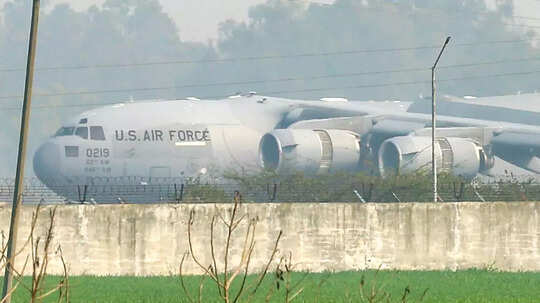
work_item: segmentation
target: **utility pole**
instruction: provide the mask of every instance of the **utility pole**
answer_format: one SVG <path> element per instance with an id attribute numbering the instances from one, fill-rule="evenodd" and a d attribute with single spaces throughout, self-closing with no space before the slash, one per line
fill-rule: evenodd
<path id="1" fill-rule="evenodd" d="M 18 230 L 18 225 L 20 209 L 22 202 L 22 194 L 24 175 L 26 149 L 29 119 L 32 93 L 34 65 L 38 23 L 40 2 L 39 0 L 33 0 L 33 4 L 31 25 L 28 52 L 24 95 L 19 143 L 17 165 L 15 185 L 12 208 L 9 236 L 7 246 L 6 264 L 3 285 L 2 300 L 6 303 L 11 303 L 11 298 L 10 291 L 12 287 L 14 262 L 15 260 L 16 245 Z"/>
<path id="2" fill-rule="evenodd" d="M 431 144 L 432 152 L 432 171 L 433 193 L 433 202 L 438 202 L 437 181 L 437 175 L 436 154 L 435 150 L 436 140 L 436 103 L 435 70 L 437 65 L 446 47 L 450 41 L 451 37 L 449 35 L 446 39 L 442 48 L 439 53 L 437 58 L 431 70 L 432 72 L 432 146 Z"/>

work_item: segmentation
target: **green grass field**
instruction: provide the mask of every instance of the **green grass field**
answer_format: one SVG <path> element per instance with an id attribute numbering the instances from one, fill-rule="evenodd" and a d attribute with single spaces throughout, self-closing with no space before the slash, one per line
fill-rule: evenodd
<path id="1" fill-rule="evenodd" d="M 382 295 L 383 291 L 391 295 L 390 302 L 401 302 L 406 286 L 410 291 L 406 302 L 422 302 L 540 302 L 540 273 L 509 273 L 480 270 L 456 271 L 431 271 L 427 272 L 411 271 L 383 271 L 347 272 L 332 274 L 307 274 L 301 284 L 305 289 L 293 302 L 369 302 L 362 299 L 360 283 L 364 275 L 364 289 L 366 294 L 371 291 L 372 286 L 382 289 L 378 293 Z M 70 302 L 189 302 L 181 288 L 178 277 L 84 277 L 70 277 Z M 277 291 L 274 274 L 270 274 L 251 302 L 264 302 L 269 291 L 273 291 L 272 302 L 284 302 L 284 287 L 282 283 Z M 207 280 L 204 287 L 202 302 L 220 302 L 215 286 Z M 185 281 L 188 288 L 196 296 L 200 277 L 187 277 Z M 13 298 L 13 302 L 28 302 L 27 291 L 21 286 Z M 296 272 L 291 278 L 293 284 L 305 275 Z M 56 293 L 43 302 L 56 302 L 57 298 Z M 47 284 L 52 285 L 57 278 L 48 276 Z M 253 281 L 255 277 L 249 277 L 248 282 Z M 29 284 L 31 279 L 25 279 L 25 283 Z"/>

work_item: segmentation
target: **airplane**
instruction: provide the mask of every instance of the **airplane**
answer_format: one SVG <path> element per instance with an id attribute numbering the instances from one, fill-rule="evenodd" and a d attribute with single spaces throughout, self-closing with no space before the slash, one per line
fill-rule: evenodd
<path id="1" fill-rule="evenodd" d="M 158 184 L 182 183 L 189 178 L 207 176 L 218 180 L 223 170 L 231 168 L 251 172 L 267 169 L 283 174 L 299 171 L 312 175 L 345 171 L 356 172 L 372 170 L 382 176 L 412 173 L 431 168 L 431 128 L 430 102 L 374 101 L 351 102 L 343 98 L 324 98 L 320 100 L 297 100 L 264 96 L 250 93 L 219 100 L 202 100 L 191 98 L 181 100 L 126 102 L 101 107 L 84 112 L 66 121 L 55 134 L 39 147 L 34 156 L 33 165 L 36 176 L 53 191 L 69 199 L 76 199 L 78 194 L 75 185 Z M 489 98 L 447 98 L 440 101 L 437 123 L 436 154 L 438 172 L 445 172 L 470 178 L 480 174 L 489 174 L 497 162 L 503 160 L 535 173 L 540 173 L 540 113 L 517 103 L 527 99 L 528 104 L 540 99 L 538 94 Z"/>

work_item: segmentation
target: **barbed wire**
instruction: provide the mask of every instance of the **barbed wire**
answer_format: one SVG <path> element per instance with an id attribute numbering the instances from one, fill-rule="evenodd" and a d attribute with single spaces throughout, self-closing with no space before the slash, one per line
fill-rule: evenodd
<path id="1" fill-rule="evenodd" d="M 269 182 L 254 184 L 238 183 L 202 183 L 184 182 L 172 183 L 170 178 L 157 178 L 131 177 L 131 184 L 120 184 L 108 183 L 104 180 L 98 184 L 55 184 L 46 186 L 36 179 L 27 180 L 23 189 L 23 201 L 28 204 L 43 203 L 56 204 L 60 203 L 93 204 L 102 203 L 109 204 L 142 203 L 220 203 L 232 201 L 233 194 L 237 191 L 241 193 L 245 202 L 318 202 L 322 203 L 341 202 L 361 203 L 374 202 L 432 202 L 431 187 L 427 184 L 416 186 L 393 185 L 370 182 L 334 182 L 323 184 L 314 184 L 310 182 Z M 540 184 L 531 179 L 516 179 L 511 181 L 473 182 L 440 182 L 439 187 L 440 202 L 451 202 L 530 201 L 540 201 Z M 6 179 L 0 179 L 0 202 L 12 202 L 14 185 Z"/>
<path id="2" fill-rule="evenodd" d="M 126 92 L 135 92 L 165 90 L 189 87 L 201 87 L 208 86 L 249 84 L 271 82 L 279 82 L 303 80 L 308 78 L 300 78 L 292 79 L 280 79 L 260 81 L 255 80 L 253 81 L 206 84 L 183 85 L 179 86 L 154 87 L 123 89 L 100 90 L 90 91 L 84 91 L 57 93 L 49 93 L 35 94 L 36 97 L 71 96 L 74 95 L 89 95 L 113 93 Z M 299 89 L 268 91 L 262 92 L 263 95 L 279 95 L 291 93 L 318 92 L 346 89 L 380 88 L 384 87 L 413 85 L 424 84 L 429 84 L 430 81 L 418 80 L 416 81 L 408 81 L 358 85 L 327 87 Z M 481 79 L 518 76 L 525 76 L 539 74 L 540 70 L 534 70 L 532 71 L 512 72 L 508 73 L 490 74 L 479 75 L 449 78 L 436 80 L 440 83 Z M 99 106 L 109 105 L 118 103 L 118 101 L 112 102 L 91 103 L 77 104 L 49 105 L 34 106 L 35 109 L 74 107 Z M 226 98 L 225 94 L 218 96 L 205 96 L 199 98 L 206 99 L 211 99 Z M 22 98 L 22 96 L 0 96 L 0 99 L 10 99 Z M 1 110 L 20 110 L 20 107 L 0 107 Z M 337 77 L 337 76 L 330 75 L 325 78 Z"/>

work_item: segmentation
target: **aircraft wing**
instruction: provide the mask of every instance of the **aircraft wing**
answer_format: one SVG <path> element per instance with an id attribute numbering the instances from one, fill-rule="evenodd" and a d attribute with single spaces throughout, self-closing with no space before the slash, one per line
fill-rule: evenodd
<path id="1" fill-rule="evenodd" d="M 516 130 L 508 130 L 502 132 L 493 138 L 491 142 L 495 154 L 513 164 L 536 173 L 540 173 L 540 133 L 527 132 Z"/>
<path id="2" fill-rule="evenodd" d="M 524 132 L 520 132 L 516 130 L 511 130 L 507 131 L 503 131 L 492 139 L 492 144 L 497 145 L 503 145 L 519 149 L 526 149 L 530 151 L 540 151 L 540 134 L 536 133 Z"/>
<path id="3" fill-rule="evenodd" d="M 401 111 L 397 109 L 378 108 L 376 104 L 321 104 L 309 104 L 310 112 L 325 112 L 330 108 L 344 116 L 321 118 L 298 117 L 284 129 L 266 135 L 260 143 L 262 164 L 273 162 L 269 167 L 283 169 L 287 168 L 318 173 L 341 169 L 363 170 L 367 167 L 357 167 L 357 163 L 364 164 L 368 162 L 383 175 L 412 172 L 431 167 L 431 115 Z M 540 127 L 515 123 L 503 123 L 485 120 L 440 115 L 437 121 L 436 158 L 441 171 L 471 177 L 493 168 L 496 157 L 533 172 L 540 172 Z M 275 154 L 269 149 L 271 140 L 276 148 Z M 265 155 L 273 155 L 272 161 L 265 161 Z M 287 146 L 279 146 L 279 141 L 287 141 Z M 322 143 L 322 156 L 318 157 L 320 149 Z M 355 155 L 353 149 L 357 149 L 358 159 Z"/>

